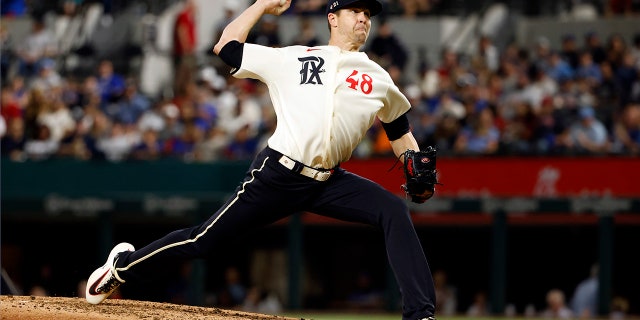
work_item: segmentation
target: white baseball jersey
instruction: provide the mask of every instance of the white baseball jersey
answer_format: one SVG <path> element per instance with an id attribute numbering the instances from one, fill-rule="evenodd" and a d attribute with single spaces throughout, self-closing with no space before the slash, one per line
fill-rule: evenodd
<path id="1" fill-rule="evenodd" d="M 270 147 L 308 166 L 318 168 L 332 168 L 349 159 L 353 151 L 378 116 L 380 120 L 387 123 L 396 119 L 410 109 L 410 104 L 383 68 L 369 59 L 365 53 L 345 51 L 335 46 L 323 46 L 313 47 L 295 46 L 280 48 L 274 48 L 245 43 L 242 65 L 233 75 L 238 78 L 252 78 L 264 82 L 268 87 L 277 118 L 277 129 L 267 142 Z"/>

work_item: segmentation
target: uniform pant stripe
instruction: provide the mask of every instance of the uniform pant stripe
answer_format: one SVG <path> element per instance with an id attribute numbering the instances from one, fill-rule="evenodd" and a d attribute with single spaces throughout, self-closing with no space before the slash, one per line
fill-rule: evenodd
<path id="1" fill-rule="evenodd" d="M 189 243 L 195 242 L 200 238 L 207 233 L 210 228 L 217 222 L 238 199 L 241 194 L 245 192 L 245 187 L 247 185 L 255 180 L 255 172 L 261 171 L 264 167 L 269 157 L 266 157 L 262 164 L 260 168 L 255 169 L 251 171 L 252 178 L 242 184 L 242 189 L 237 193 L 235 197 L 206 228 L 200 233 L 193 238 L 183 241 L 170 244 L 160 248 L 137 260 L 132 262 L 125 267 L 119 268 L 115 268 L 114 271 L 126 271 L 135 265 L 143 261 L 160 252 L 171 248 Z"/>

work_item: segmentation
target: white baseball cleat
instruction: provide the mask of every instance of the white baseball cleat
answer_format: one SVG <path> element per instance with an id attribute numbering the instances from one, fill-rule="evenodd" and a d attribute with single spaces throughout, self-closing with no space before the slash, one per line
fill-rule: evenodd
<path id="1" fill-rule="evenodd" d="M 135 250 L 134 246 L 128 243 L 120 243 L 113 248 L 110 253 L 105 264 L 94 271 L 89 277 L 86 288 L 86 301 L 92 304 L 99 304 L 115 291 L 124 281 L 117 276 L 114 272 L 114 261 L 118 253 L 126 251 L 133 251 Z"/>

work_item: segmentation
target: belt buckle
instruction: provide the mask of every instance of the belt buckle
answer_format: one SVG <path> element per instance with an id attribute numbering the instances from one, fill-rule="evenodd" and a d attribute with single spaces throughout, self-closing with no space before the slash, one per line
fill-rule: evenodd
<path id="1" fill-rule="evenodd" d="M 329 179 L 333 172 L 333 170 L 328 171 L 324 171 L 316 170 L 316 171 L 313 178 L 318 181 L 325 181 Z"/>

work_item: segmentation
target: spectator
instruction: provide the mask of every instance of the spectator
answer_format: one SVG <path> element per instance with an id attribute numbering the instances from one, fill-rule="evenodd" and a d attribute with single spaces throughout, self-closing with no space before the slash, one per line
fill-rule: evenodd
<path id="1" fill-rule="evenodd" d="M 474 297 L 473 302 L 467 310 L 466 315 L 469 317 L 477 318 L 480 317 L 486 317 L 490 315 L 490 306 L 487 297 L 486 293 L 482 291 L 475 293 Z"/>
<path id="2" fill-rule="evenodd" d="M 197 126 L 194 122 L 188 122 L 184 124 L 184 128 L 180 135 L 171 137 L 165 141 L 164 150 L 165 154 L 171 157 L 183 160 L 184 161 L 191 161 L 195 160 L 195 148 L 203 139 L 204 134 L 201 128 Z"/>
<path id="3" fill-rule="evenodd" d="M 28 138 L 25 142 L 24 150 L 26 155 L 28 159 L 37 160 L 44 160 L 49 158 L 54 155 L 57 151 L 60 143 L 56 140 L 51 138 L 51 133 L 50 129 L 46 125 L 38 124 L 34 131 L 35 136 L 32 138 Z"/>
<path id="4" fill-rule="evenodd" d="M 457 53 L 450 48 L 444 48 L 441 53 L 441 59 L 440 64 L 437 68 L 437 70 L 440 82 L 440 90 L 444 92 L 450 90 L 454 90 L 453 86 L 455 82 L 455 79 L 458 73 L 460 68 L 459 61 L 459 57 Z"/>
<path id="5" fill-rule="evenodd" d="M 597 33 L 592 31 L 593 32 L 588 32 L 585 36 L 585 45 L 584 43 L 585 50 L 591 52 L 592 57 L 594 62 L 599 65 L 607 59 L 607 52 L 602 43 L 600 37 Z"/>
<path id="6" fill-rule="evenodd" d="M 152 108 L 145 110 L 138 120 L 137 124 L 139 132 L 144 132 L 148 130 L 152 130 L 158 132 L 164 131 L 166 124 L 165 117 L 166 115 L 164 109 L 168 104 L 167 102 L 161 101 L 154 103 Z M 172 105 L 175 109 L 177 113 L 177 107 L 174 105 Z"/>
<path id="7" fill-rule="evenodd" d="M 96 148 L 104 154 L 107 160 L 115 162 L 126 160 L 133 148 L 139 141 L 139 136 L 137 133 L 128 131 L 126 126 L 122 123 L 114 122 L 111 126 L 109 134 L 98 138 L 96 142 Z"/>
<path id="8" fill-rule="evenodd" d="M 113 63 L 109 60 L 102 60 L 99 64 L 98 68 L 97 87 L 97 91 L 101 98 L 101 102 L 104 108 L 108 104 L 117 103 L 124 93 L 126 88 L 126 83 L 124 78 L 120 75 L 114 72 Z"/>
<path id="9" fill-rule="evenodd" d="M 168 140 L 175 136 L 182 134 L 184 128 L 184 124 L 180 120 L 180 111 L 176 105 L 172 103 L 166 103 L 161 106 L 162 114 L 164 118 L 164 122 L 163 129 L 159 133 L 159 138 L 164 141 Z"/>
<path id="10" fill-rule="evenodd" d="M 608 151 L 610 144 L 605 126 L 595 117 L 594 108 L 587 106 L 579 108 L 579 118 L 570 128 L 570 134 L 575 150 L 580 153 L 602 154 Z"/>
<path id="11" fill-rule="evenodd" d="M 393 27 L 389 21 L 385 19 L 380 21 L 380 24 L 376 33 L 370 43 L 367 52 L 371 54 L 371 59 L 377 62 L 384 68 L 395 66 L 403 72 L 409 58 L 409 53 L 402 41 L 394 34 Z"/>
<path id="12" fill-rule="evenodd" d="M 598 313 L 598 289 L 599 285 L 598 278 L 598 265 L 592 265 L 590 272 L 589 277 L 580 282 L 575 289 L 570 305 L 574 315 L 575 315 L 581 319 L 588 319 L 597 317 Z"/>
<path id="13" fill-rule="evenodd" d="M 46 28 L 44 19 L 41 15 L 33 16 L 32 25 L 32 29 L 30 33 L 21 43 L 17 48 L 16 54 L 19 62 L 19 74 L 29 79 L 36 75 L 39 62 L 43 59 L 48 58 L 55 58 L 57 55 L 57 46 L 54 34 Z"/>
<path id="14" fill-rule="evenodd" d="M 241 10 L 240 6 L 241 2 L 234 0 L 225 0 L 223 5 L 224 13 L 223 18 L 216 25 L 214 31 L 215 37 L 212 42 L 214 44 L 218 42 L 223 31 L 226 26 L 236 17 L 238 10 Z M 210 49 L 213 50 L 212 46 Z"/>
<path id="15" fill-rule="evenodd" d="M 355 279 L 355 289 L 347 296 L 347 306 L 352 309 L 362 311 L 381 310 L 384 305 L 384 296 L 382 291 L 374 287 L 371 276 L 368 272 L 362 271 L 358 273 Z"/>
<path id="16" fill-rule="evenodd" d="M 566 306 L 565 301 L 565 295 L 561 290 L 557 289 L 551 289 L 546 296 L 546 308 L 541 312 L 540 316 L 545 319 L 571 319 L 573 316 L 571 309 Z"/>
<path id="17" fill-rule="evenodd" d="M 203 162 L 210 162 L 224 159 L 225 155 L 225 150 L 229 144 L 229 139 L 227 134 L 221 127 L 215 126 L 209 129 L 206 133 L 205 139 L 196 145 L 196 160 Z"/>
<path id="18" fill-rule="evenodd" d="M 440 117 L 444 116 L 446 114 L 452 115 L 454 117 L 459 120 L 463 119 L 467 116 L 467 112 L 465 107 L 462 103 L 455 99 L 452 92 L 446 91 L 441 94 L 440 98 L 435 107 L 434 114 L 435 116 Z"/>
<path id="19" fill-rule="evenodd" d="M 436 293 L 436 313 L 443 316 L 451 316 L 455 314 L 457 306 L 457 289 L 448 282 L 448 276 L 446 272 L 442 270 L 438 270 L 433 273 L 433 277 Z"/>
<path id="20" fill-rule="evenodd" d="M 372 54 L 371 59 L 375 61 L 383 67 L 388 70 L 395 83 L 400 83 L 400 77 L 403 73 L 409 57 L 409 53 L 400 39 L 395 34 L 392 26 L 388 20 L 382 20 L 378 28 L 376 33 L 371 41 L 367 52 Z"/>
<path id="21" fill-rule="evenodd" d="M 217 95 L 223 90 L 227 88 L 226 79 L 218 74 L 218 72 L 215 68 L 211 67 L 205 67 L 200 70 L 198 76 L 199 83 L 198 84 L 199 88 L 206 94 L 207 101 L 212 104 L 216 105 Z"/>
<path id="22" fill-rule="evenodd" d="M 250 160 L 253 156 L 257 150 L 258 140 L 255 134 L 247 124 L 235 132 L 229 144 L 226 149 L 226 155 L 228 159 L 235 160 Z"/>
<path id="23" fill-rule="evenodd" d="M 296 35 L 292 41 L 291 45 L 300 45 L 310 47 L 312 47 L 320 45 L 322 41 L 321 42 L 319 38 L 313 25 L 313 21 L 307 16 L 302 16 L 298 18 L 299 26 L 299 31 Z"/>
<path id="24" fill-rule="evenodd" d="M 505 151 L 510 154 L 530 154 L 532 151 L 531 142 L 533 138 L 536 121 L 536 116 L 532 107 L 530 104 L 524 101 L 520 101 L 515 103 L 514 113 L 513 117 L 506 122 L 502 131 L 501 142 L 506 149 Z"/>
<path id="25" fill-rule="evenodd" d="M 48 111 L 50 107 L 50 103 L 42 90 L 36 89 L 30 89 L 28 96 L 28 102 L 26 106 L 24 111 L 25 129 L 25 136 L 29 139 L 37 136 L 36 129 L 38 122 L 38 117 L 42 114 Z"/>
<path id="26" fill-rule="evenodd" d="M 98 83 L 98 78 L 95 76 L 88 76 L 82 80 L 82 82 L 78 91 L 78 104 L 82 106 L 87 104 L 96 97 L 98 98 L 97 102 L 98 107 L 102 107 L 102 95 Z"/>
<path id="27" fill-rule="evenodd" d="M 487 70 L 491 72 L 497 72 L 499 65 L 499 54 L 498 50 L 492 42 L 491 37 L 484 35 L 479 39 L 476 53 L 472 59 L 474 61 L 474 65 L 477 70 Z"/>
<path id="28" fill-rule="evenodd" d="M 587 51 L 580 54 L 579 64 L 575 74 L 578 79 L 586 79 L 586 80 L 592 88 L 596 88 L 602 81 L 602 73 L 600 67 L 594 63 L 591 53 Z"/>
<path id="29" fill-rule="evenodd" d="M 1 88 L 0 97 L 0 108 L 2 116 L 6 121 L 10 121 L 16 118 L 23 118 L 23 110 L 19 103 L 20 102 L 16 99 L 10 86 L 5 85 Z"/>
<path id="30" fill-rule="evenodd" d="M 533 130 L 533 141 L 535 150 L 539 153 L 544 154 L 563 154 L 567 152 L 569 142 L 567 141 L 569 123 L 567 119 L 566 110 L 555 108 L 553 97 L 549 96 L 543 100 L 540 111 L 536 118 Z"/>
<path id="31" fill-rule="evenodd" d="M 410 126 L 411 124 L 413 135 L 421 146 L 433 133 L 440 119 L 440 118 L 434 115 L 431 107 L 426 103 L 422 99 L 420 88 L 416 85 L 412 85 L 405 88 L 405 95 L 409 100 L 412 106 L 412 108 L 408 115 Z"/>
<path id="32" fill-rule="evenodd" d="M 457 153 L 462 154 L 474 154 L 478 155 L 487 154 L 493 154 L 498 151 L 500 132 L 496 127 L 494 121 L 494 116 L 493 111 L 489 108 L 485 108 L 476 116 L 471 119 L 471 123 L 461 131 L 455 143 L 454 148 Z"/>
<path id="33" fill-rule="evenodd" d="M 277 20 L 273 16 L 269 15 L 264 15 L 262 19 L 258 26 L 257 30 L 249 34 L 248 42 L 271 47 L 281 47 L 282 43 L 280 37 L 279 28 L 279 24 Z"/>
<path id="34" fill-rule="evenodd" d="M 499 53 L 498 69 L 484 67 L 496 50 L 489 38 L 483 37 L 478 41 L 478 51 L 470 60 L 448 48 L 443 49 L 440 61 L 432 69 L 428 65 L 425 52 L 419 52 L 420 70 L 416 84 L 407 83 L 404 91 L 414 107 L 409 117 L 420 145 L 437 145 L 441 153 L 460 152 L 455 143 L 469 138 L 482 110 L 488 108 L 494 111 L 494 126 L 497 131 L 499 150 L 512 154 L 539 154 L 594 153 L 579 144 L 575 132 L 583 126 L 579 114 L 580 106 L 596 106 L 594 117 L 605 129 L 591 129 L 606 140 L 616 154 L 636 154 L 636 130 L 634 108 L 626 108 L 640 99 L 640 81 L 637 74 L 640 61 L 640 40 L 635 39 L 629 48 L 619 34 L 611 34 L 605 50 L 597 33 L 590 32 L 585 37 L 584 47 L 580 50 L 578 68 L 573 68 L 576 50 L 575 36 L 569 34 L 563 37 L 563 47 L 555 52 L 547 38 L 538 39 L 534 48 L 524 48 L 512 43 Z M 10 73 L 2 92 L 2 116 L 10 128 L 12 120 L 21 116 L 24 140 L 36 140 L 40 119 L 52 117 L 53 102 L 60 101 L 78 126 L 68 126 L 54 156 L 86 157 L 85 148 L 92 159 L 104 157 L 96 142 L 108 136 L 112 121 L 136 127 L 124 129 L 136 142 L 151 129 L 162 144 L 181 138 L 188 123 L 199 127 L 201 139 L 189 154 L 201 161 L 211 161 L 220 157 L 221 150 L 241 158 L 246 157 L 254 144 L 263 145 L 270 135 L 273 118 L 270 97 L 264 88 L 251 81 L 224 78 L 213 68 L 205 67 L 192 79 L 191 72 L 172 97 L 174 105 L 160 103 L 152 107 L 150 100 L 138 92 L 134 82 L 125 80 L 113 70 L 113 64 L 108 60 L 101 61 L 96 77 L 77 78 L 63 77 L 56 70 L 54 56 L 44 56 L 37 64 L 38 75 L 27 78 Z M 373 126 L 353 156 L 360 157 L 383 156 L 389 153 L 389 143 L 378 126 Z M 316 35 L 307 16 L 300 20 L 302 37 L 295 40 L 304 45 L 314 45 Z M 268 42 L 274 40 L 270 34 L 278 30 L 266 19 L 264 29 L 252 34 Z M 377 29 L 384 48 L 393 32 L 384 18 Z M 390 66 L 403 65 L 402 60 L 383 55 L 379 58 L 382 63 Z M 48 134 L 58 140 L 58 121 L 50 121 Z M 67 18 L 78 18 L 69 0 L 62 0 L 62 4 L 69 7 Z M 232 18 L 237 1 L 229 0 L 225 5 Z M 390 71 L 399 80 L 402 72 Z M 608 147 L 595 153 L 608 152 Z M 35 28 L 29 38 L 35 38 Z M 305 4 L 299 0 L 300 9 Z"/>
<path id="35" fill-rule="evenodd" d="M 18 104 L 20 108 L 24 110 L 26 106 L 29 101 L 28 94 L 28 88 L 26 87 L 25 80 L 23 77 L 16 75 L 11 79 L 10 84 L 11 92 L 15 100 Z"/>
<path id="36" fill-rule="evenodd" d="M 617 296 L 612 299 L 611 306 L 611 310 L 609 318 L 613 320 L 620 320 L 625 319 L 628 314 L 630 308 L 628 298 Z"/>
<path id="37" fill-rule="evenodd" d="M 614 150 L 620 153 L 626 153 L 636 155 L 640 152 L 640 104 L 630 104 L 623 109 L 621 119 L 615 123 L 614 130 Z"/>
<path id="38" fill-rule="evenodd" d="M 640 83 L 639 79 L 640 69 L 636 69 L 634 58 L 630 51 L 625 51 L 622 57 L 622 60 L 616 71 L 616 78 L 619 84 L 619 106 L 623 106 L 631 102 L 636 98 L 640 98 L 640 88 Z"/>
<path id="39" fill-rule="evenodd" d="M 55 89 L 61 89 L 63 83 L 63 79 L 57 71 L 55 67 L 55 61 L 48 58 L 43 58 L 38 63 L 37 70 L 37 74 L 31 82 L 31 88 L 37 88 L 45 92 L 49 92 Z"/>
<path id="40" fill-rule="evenodd" d="M 551 54 L 553 53 L 549 39 L 547 37 L 541 36 L 536 40 L 533 51 L 533 60 L 532 67 L 536 67 L 542 70 L 548 70 L 550 67 L 549 63 L 550 63 Z"/>
<path id="41" fill-rule="evenodd" d="M 162 155 L 163 148 L 162 147 L 162 141 L 159 140 L 158 132 L 152 129 L 148 129 L 143 131 L 141 141 L 133 147 L 130 157 L 135 160 L 144 160 L 146 161 L 159 159 Z"/>
<path id="42" fill-rule="evenodd" d="M 222 126 L 225 131 L 231 136 L 234 136 L 237 131 L 248 125 L 250 135 L 257 135 L 262 118 L 262 112 L 261 107 L 254 95 L 255 86 L 249 80 L 243 80 L 236 83 L 237 96 L 227 102 L 220 100 L 219 116 L 219 120 L 218 124 Z"/>
<path id="43" fill-rule="evenodd" d="M 111 122 L 109 118 L 102 112 L 98 106 L 99 104 L 99 98 L 96 96 L 91 103 L 85 107 L 85 112 L 80 121 L 80 125 L 78 127 L 78 131 L 83 138 L 90 159 L 98 160 L 102 160 L 106 158 L 105 154 L 99 146 L 99 142 L 110 134 Z"/>
<path id="44" fill-rule="evenodd" d="M 127 81 L 125 90 L 123 96 L 117 104 L 117 112 L 114 117 L 115 120 L 127 125 L 131 125 L 135 124 L 145 111 L 151 108 L 151 103 L 147 97 L 138 91 L 136 83 L 131 79 Z"/>
<path id="45" fill-rule="evenodd" d="M 9 73 L 13 60 L 15 59 L 11 48 L 13 47 L 12 40 L 6 21 L 0 21 L 0 80 L 4 85 L 9 79 Z M 1 3 L 4 5 L 4 2 Z"/>
<path id="46" fill-rule="evenodd" d="M 567 34 L 562 37 L 561 49 L 560 54 L 563 60 L 567 62 L 573 70 L 576 70 L 579 64 L 579 54 L 578 47 L 575 35 L 571 34 Z"/>
<path id="47" fill-rule="evenodd" d="M 635 62 L 636 69 L 640 71 L 640 33 L 636 33 L 633 38 L 633 45 L 631 48 L 631 53 L 634 58 Z"/>
<path id="48" fill-rule="evenodd" d="M 182 95 L 186 85 L 193 77 L 193 73 L 196 67 L 197 61 L 197 24 L 196 20 L 197 8 L 196 0 L 182 0 L 183 7 L 176 18 L 173 34 L 173 51 L 175 76 L 174 81 L 174 90 L 177 95 Z"/>
<path id="49" fill-rule="evenodd" d="M 281 312 L 283 308 L 281 303 L 277 296 L 273 293 L 269 293 L 269 292 L 257 286 L 253 286 L 248 290 L 246 298 L 241 306 L 241 310 L 248 312 L 258 313 L 263 314 L 276 314 Z"/>
<path id="50" fill-rule="evenodd" d="M 232 308 L 242 306 L 247 296 L 247 291 L 246 286 L 242 283 L 241 278 L 240 271 L 235 267 L 231 266 L 226 268 L 224 275 L 225 284 L 219 294 L 219 307 Z"/>
<path id="51" fill-rule="evenodd" d="M 615 33 L 610 35 L 607 42 L 606 51 L 607 56 L 606 60 L 611 63 L 614 70 L 616 70 L 623 65 L 624 56 L 627 51 L 627 47 L 625 39 L 619 34 Z"/>
<path id="52" fill-rule="evenodd" d="M 210 93 L 210 89 L 200 86 L 196 94 L 196 97 L 194 103 L 195 111 L 198 117 L 202 121 L 198 124 L 204 132 L 208 131 L 211 127 L 216 125 L 218 121 L 218 112 L 217 108 L 214 104 L 215 99 L 213 97 Z"/>
<path id="53" fill-rule="evenodd" d="M 195 102 L 189 101 L 182 105 L 180 117 L 180 121 L 183 125 L 187 125 L 192 124 L 196 126 L 204 132 L 212 125 L 206 121 L 209 119 L 203 118 L 196 105 Z"/>
<path id="54" fill-rule="evenodd" d="M 181 84 L 177 84 L 178 87 L 176 92 L 174 94 L 172 101 L 178 108 L 181 114 L 185 104 L 193 104 L 196 99 L 197 95 L 198 87 L 195 81 L 190 79 L 191 75 L 188 80 Z"/>
<path id="55" fill-rule="evenodd" d="M 443 115 L 440 121 L 439 120 L 434 132 L 430 139 L 425 142 L 421 147 L 430 145 L 435 146 L 439 153 L 452 155 L 455 144 L 458 138 L 458 134 L 460 130 L 460 123 L 456 117 L 448 113 Z"/>
<path id="56" fill-rule="evenodd" d="M 439 88 L 439 75 L 438 71 L 430 67 L 426 61 L 423 60 L 419 76 L 418 84 L 423 96 L 430 101 L 436 100 L 438 94 Z"/>
<path id="57" fill-rule="evenodd" d="M 57 154 L 58 157 L 67 157 L 79 160 L 87 160 L 91 158 L 92 154 L 88 149 L 86 145 L 83 137 L 79 135 L 74 135 L 68 139 L 61 142 Z"/>
<path id="58" fill-rule="evenodd" d="M 613 109 L 618 107 L 620 104 L 621 98 L 620 100 L 621 85 L 618 80 L 610 63 L 605 62 L 600 65 L 600 69 L 602 74 L 602 81 L 598 87 L 594 88 L 594 93 L 598 99 L 599 103 L 604 107 Z"/>
<path id="59" fill-rule="evenodd" d="M 55 100 L 50 103 L 50 107 L 45 111 L 39 114 L 37 122 L 48 127 L 50 131 L 50 138 L 57 142 L 61 142 L 64 140 L 70 139 L 75 129 L 76 123 L 71 114 L 67 106 L 60 100 Z"/>
<path id="60" fill-rule="evenodd" d="M 573 79 L 574 75 L 574 71 L 573 70 L 567 61 L 563 60 L 562 56 L 557 52 L 552 52 L 549 59 L 549 63 L 548 70 L 544 70 L 549 76 L 551 78 L 557 82 L 561 82 L 569 79 Z"/>
<path id="61" fill-rule="evenodd" d="M 25 144 L 24 127 L 24 120 L 21 118 L 15 118 L 7 121 L 7 130 L 6 134 L 2 137 L 0 151 L 3 157 L 7 157 L 13 161 L 22 161 L 24 158 L 24 148 Z"/>
<path id="62" fill-rule="evenodd" d="M 173 41 L 174 67 L 178 70 L 184 67 L 186 67 L 190 69 L 195 66 L 195 57 L 197 46 L 197 38 L 196 21 L 197 5 L 195 0 L 182 0 L 183 8 L 177 15 L 173 32 L 174 39 Z"/>

